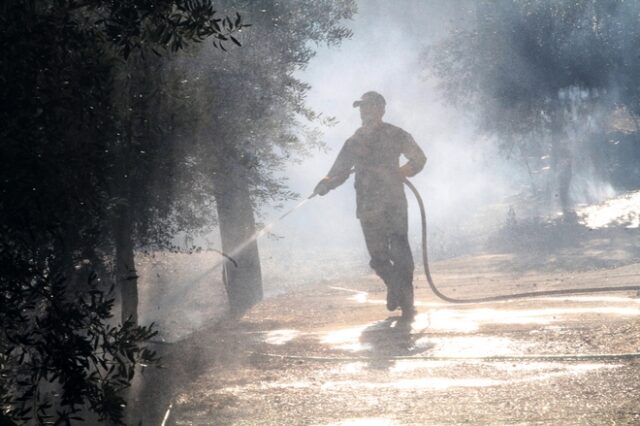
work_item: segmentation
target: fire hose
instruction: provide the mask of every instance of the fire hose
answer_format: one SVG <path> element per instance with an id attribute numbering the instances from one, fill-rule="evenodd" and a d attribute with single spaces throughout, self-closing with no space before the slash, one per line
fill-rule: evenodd
<path id="1" fill-rule="evenodd" d="M 430 289 L 437 297 L 446 302 L 458 304 L 470 304 L 549 296 L 606 292 L 631 291 L 640 291 L 640 286 L 596 287 L 536 291 L 485 297 L 460 299 L 445 295 L 436 286 L 431 275 L 428 259 L 427 244 L 427 233 L 426 212 L 423 200 L 415 186 L 406 177 L 403 182 L 413 193 L 418 203 L 421 217 L 421 241 L 422 257 L 425 273 Z M 594 361 L 635 360 L 640 358 L 640 352 L 622 353 L 566 354 L 536 354 L 503 356 L 499 355 L 481 356 L 435 356 L 407 355 L 376 357 L 376 359 L 394 360 L 423 360 L 436 361 L 440 360 L 453 361 L 512 362 L 534 361 L 575 362 Z M 371 359 L 365 356 L 346 357 L 308 356 L 287 355 L 252 351 L 252 355 L 293 361 L 326 362 L 342 362 L 365 361 Z M 312 194 L 311 198 L 316 194 Z"/>
<path id="2" fill-rule="evenodd" d="M 408 179 L 404 178 L 404 183 L 413 193 L 419 206 L 421 221 L 421 245 L 422 257 L 425 275 L 429 286 L 434 295 L 446 302 L 457 304 L 469 304 L 493 302 L 549 296 L 609 292 L 640 291 L 640 286 L 621 286 L 580 288 L 547 290 L 474 298 L 461 299 L 448 296 L 442 293 L 436 286 L 431 275 L 428 259 L 426 210 L 421 196 L 416 188 Z M 502 356 L 472 356 L 468 357 L 460 356 L 423 356 L 417 355 L 375 357 L 379 359 L 392 361 L 406 360 L 449 361 L 514 362 L 550 361 L 561 362 L 609 361 L 636 360 L 640 358 L 640 352 L 623 353 L 569 354 L 545 354 Z M 371 359 L 364 356 L 350 357 L 310 356 L 284 355 L 258 351 L 247 351 L 251 356 L 255 356 L 299 362 L 343 362 L 366 361 Z M 166 411 L 161 426 L 165 425 L 170 415 L 174 400 L 172 399 Z M 299 207 L 302 203 L 279 218 L 282 219 Z M 313 198 L 317 193 L 313 193 L 307 200 Z M 235 263 L 233 259 L 228 257 Z"/>
<path id="3" fill-rule="evenodd" d="M 404 183 L 413 193 L 419 206 L 421 219 L 421 249 L 425 275 L 429 286 L 432 292 L 440 299 L 447 302 L 457 304 L 464 304 L 493 302 L 529 298 L 549 296 L 610 292 L 635 291 L 640 291 L 640 286 L 620 286 L 577 288 L 535 291 L 503 295 L 473 298 L 456 298 L 445 295 L 436 286 L 431 275 L 428 258 L 427 243 L 427 233 L 426 210 L 421 196 L 416 188 L 409 180 L 405 178 Z"/>
<path id="4" fill-rule="evenodd" d="M 562 295 L 596 293 L 607 292 L 640 291 L 640 286 L 620 286 L 575 288 L 537 291 L 472 298 L 454 298 L 442 293 L 434 283 L 429 266 L 427 246 L 427 232 L 426 211 L 423 200 L 417 189 L 406 177 L 403 182 L 415 196 L 419 207 L 421 219 L 421 239 L 422 259 L 426 278 L 429 286 L 434 295 L 445 302 L 457 304 L 470 304 L 505 301 L 509 300 Z M 397 360 L 408 359 L 413 360 L 420 359 L 424 360 L 493 361 L 501 362 L 508 361 L 576 361 L 599 360 L 617 360 L 636 359 L 640 358 L 640 352 L 631 352 L 633 353 L 559 354 L 501 356 L 486 356 L 458 357 L 444 356 L 440 357 L 434 356 L 419 356 L 414 355 L 381 357 L 390 360 Z M 346 362 L 366 360 L 368 357 L 331 357 L 286 355 L 254 351 L 248 351 L 253 355 L 300 361 L 331 362 Z M 282 219 L 302 204 L 281 216 Z M 263 330 L 249 334 L 264 334 Z M 312 198 L 318 194 L 314 193 L 306 199 Z M 151 342 L 161 344 L 164 342 Z"/>

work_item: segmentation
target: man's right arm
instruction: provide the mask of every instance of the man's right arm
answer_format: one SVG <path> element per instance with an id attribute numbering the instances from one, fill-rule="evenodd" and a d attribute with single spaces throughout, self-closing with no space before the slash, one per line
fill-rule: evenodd
<path id="1" fill-rule="evenodd" d="M 402 154 L 407 158 L 408 162 L 401 167 L 400 166 L 400 171 L 403 177 L 411 177 L 420 172 L 424 167 L 427 159 L 424 153 L 409 133 L 403 130 L 400 138 L 402 150 Z"/>
<path id="2" fill-rule="evenodd" d="M 352 145 L 351 138 L 345 142 L 334 163 L 326 177 L 321 180 L 315 188 L 314 192 L 320 195 L 324 195 L 342 184 L 348 179 L 354 165 L 354 156 L 352 150 Z"/>

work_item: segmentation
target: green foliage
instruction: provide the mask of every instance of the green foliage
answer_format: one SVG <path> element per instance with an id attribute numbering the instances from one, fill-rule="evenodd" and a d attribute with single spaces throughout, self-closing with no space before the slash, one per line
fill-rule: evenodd
<path id="1" fill-rule="evenodd" d="M 447 101 L 469 112 L 481 133 L 498 142 L 505 155 L 522 163 L 530 177 L 532 192 L 536 201 L 545 199 L 552 204 L 555 193 L 565 211 L 571 208 L 569 190 L 573 174 L 590 170 L 590 178 L 608 182 L 615 167 L 626 167 L 623 173 L 638 176 L 637 157 L 638 150 L 616 151 L 617 147 L 608 144 L 613 111 L 622 111 L 633 119 L 640 111 L 640 86 L 636 83 L 640 70 L 640 57 L 635 53 L 640 43 L 640 27 L 636 24 L 640 8 L 639 3 L 620 0 L 587 1 L 555 0 L 509 0 L 499 1 L 481 0 L 472 4 L 468 26 L 454 29 L 448 37 L 428 49 L 425 56 L 426 67 L 440 81 L 439 89 Z M 632 151 L 637 158 L 629 159 L 628 151 Z"/>
<path id="2" fill-rule="evenodd" d="M 218 17 L 209 1 L 40 1 L 10 0 L 0 4 L 0 48 L 2 55 L 0 62 L 0 155 L 4 165 L 0 170 L 0 316 L 1 422 L 10 417 L 23 424 L 28 419 L 41 423 L 50 415 L 61 424 L 89 411 L 117 423 L 122 417 L 124 400 L 121 391 L 129 385 L 137 363 L 151 361 L 155 357 L 141 345 L 155 333 L 151 329 L 127 323 L 117 327 L 109 325 L 113 301 L 109 293 L 87 269 L 96 270 L 102 279 L 112 273 L 114 217 L 119 210 L 139 207 L 130 196 L 138 193 L 120 191 L 132 180 L 141 194 L 153 193 L 154 177 L 169 173 L 177 156 L 161 157 L 175 148 L 172 129 L 152 129 L 144 115 L 152 113 L 153 102 L 171 96 L 166 93 L 154 98 L 152 83 L 144 89 L 149 101 L 121 81 L 131 81 L 131 74 L 144 77 L 154 73 L 150 67 L 163 64 L 163 58 L 149 53 L 166 54 L 211 37 L 216 47 L 223 48 L 234 32 L 246 26 L 240 18 Z M 173 210 L 170 197 L 160 197 L 138 216 L 157 229 L 163 229 L 158 222 Z M 47 394 L 47 387 L 59 388 L 59 394 Z M 166 232 L 158 239 L 167 242 L 170 237 Z M 157 120 L 164 120 L 170 114 L 165 111 Z"/>
<path id="3" fill-rule="evenodd" d="M 340 22 L 356 13 L 353 0 L 335 1 L 269 2 L 220 1 L 214 5 L 239 12 L 225 18 L 206 0 L 71 0 L 47 1 L 7 0 L 0 5 L 0 49 L 3 53 L 0 62 L 0 157 L 5 165 L 0 171 L 0 318 L 4 327 L 0 335 L 2 422 L 9 416 L 18 422 L 43 421 L 50 415 L 62 423 L 87 412 L 118 423 L 122 418 L 122 390 L 129 386 L 136 365 L 154 358 L 142 345 L 154 331 L 127 323 L 115 328 L 109 325 L 114 300 L 89 270 L 95 270 L 102 279 L 112 273 L 117 236 L 125 235 L 133 248 L 175 248 L 171 242 L 177 232 L 196 233 L 215 225 L 214 201 L 215 182 L 233 165 L 247 171 L 255 204 L 292 196 L 279 172 L 287 162 L 322 144 L 308 122 L 331 122 L 304 105 L 309 86 L 294 76 L 313 56 L 315 43 L 335 44 L 351 34 Z M 59 390 L 59 396 L 47 392 L 48 386 Z M 244 16 L 252 25 L 248 32 Z"/>
<path id="4" fill-rule="evenodd" d="M 138 176 L 151 178 L 160 174 L 145 174 L 153 165 L 152 156 L 156 153 L 168 154 L 163 160 L 166 164 L 175 158 L 170 152 L 175 144 L 175 131 L 166 128 L 178 102 L 167 102 L 171 94 L 153 85 L 154 67 L 162 66 L 163 58 L 140 59 L 149 48 L 158 51 L 180 48 L 213 35 L 217 47 L 234 32 L 246 27 L 239 16 L 218 18 L 209 1 L 141 1 L 31 2 L 14 0 L 3 3 L 0 24 L 3 28 L 0 44 L 4 56 L 0 64 L 0 92 L 3 102 L 0 106 L 0 155 L 9 166 L 0 171 L 0 219 L 14 232 L 27 232 L 29 237 L 39 239 L 34 244 L 48 245 L 63 234 L 68 248 L 92 250 L 97 236 L 107 234 L 111 213 L 123 200 L 119 191 L 121 175 L 138 171 Z M 128 130 L 122 112 L 128 106 L 135 109 L 133 119 L 144 125 L 146 134 L 124 149 Z M 137 100 L 135 105 L 120 92 L 118 82 L 134 73 L 147 84 L 127 93 L 126 97 Z M 143 194 L 152 182 L 141 179 L 136 182 Z M 121 58 L 130 56 L 133 51 L 142 54 L 129 58 L 132 64 L 123 64 Z"/>
<path id="5" fill-rule="evenodd" d="M 591 1 L 511 0 L 497 2 L 484 0 L 473 4 L 473 24 L 468 27 L 455 29 L 447 39 L 427 51 L 425 62 L 428 68 L 441 82 L 440 88 L 450 102 L 480 113 L 480 125 L 485 131 L 502 135 L 523 134 L 544 126 L 549 120 L 549 116 L 566 107 L 560 96 L 560 91 L 573 87 L 589 91 L 600 90 L 600 102 L 608 102 L 610 106 L 620 102 L 635 111 L 640 111 L 639 90 L 634 78 L 640 69 L 640 58 L 633 53 L 640 42 L 640 31 L 635 18 L 640 10 L 637 3 L 620 0 Z"/>
<path id="6" fill-rule="evenodd" d="M 62 276 L 51 277 L 47 270 L 35 264 L 29 250 L 4 239 L 0 244 L 0 270 L 4 271 L 0 278 L 0 322 L 3 326 L 0 333 L 0 403 L 3 417 L 19 423 L 33 421 L 39 424 L 54 422 L 65 424 L 72 420 L 82 420 L 89 410 L 97 414 L 100 421 L 108 420 L 117 424 L 122 424 L 125 402 L 121 392 L 130 386 L 137 365 L 157 365 L 158 360 L 154 352 L 145 348 L 143 344 L 157 333 L 151 327 L 137 327 L 129 323 L 118 326 L 109 325 L 113 303 L 110 291 L 103 290 L 94 273 L 90 275 L 87 290 L 70 294 Z"/>
<path id="7" fill-rule="evenodd" d="M 199 43 L 211 37 L 214 45 L 224 50 L 224 42 L 229 41 L 239 45 L 239 41 L 231 34 L 250 25 L 243 23 L 240 13 L 233 18 L 227 16 L 219 17 L 212 1 L 208 0 L 160 0 L 156 1 L 140 0 L 109 1 L 99 0 L 60 1 L 48 6 L 56 13 L 78 19 L 84 25 L 91 26 L 95 35 L 116 50 L 118 54 L 127 59 L 132 52 L 150 49 L 157 54 L 161 54 L 157 49 L 166 49 L 176 52 L 191 43 Z M 42 2 L 42 7 L 47 4 Z"/>
<path id="8" fill-rule="evenodd" d="M 356 10 L 355 1 L 307 1 L 265 2 L 224 1 L 225 6 L 238 11 L 252 23 L 251 31 L 241 31 L 237 36 L 243 47 L 221 57 L 215 56 L 215 51 L 204 46 L 177 58 L 183 71 L 183 89 L 191 101 L 190 105 L 197 122 L 193 129 L 192 167 L 215 179 L 228 177 L 230 168 L 242 169 L 249 181 L 252 198 L 256 206 L 274 203 L 297 196 L 288 190 L 286 179 L 280 174 L 288 163 L 302 158 L 323 145 L 316 125 L 331 125 L 333 120 L 310 109 L 306 103 L 306 95 L 310 87 L 296 75 L 296 71 L 304 68 L 314 56 L 317 44 L 335 45 L 352 34 L 344 25 L 344 21 L 351 18 Z"/>

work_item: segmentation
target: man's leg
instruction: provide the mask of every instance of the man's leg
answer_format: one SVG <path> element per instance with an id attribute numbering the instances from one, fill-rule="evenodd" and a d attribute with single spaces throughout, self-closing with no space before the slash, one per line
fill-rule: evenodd
<path id="1" fill-rule="evenodd" d="M 393 264 L 394 274 L 396 278 L 399 291 L 399 304 L 403 312 L 403 317 L 412 317 L 415 313 L 413 287 L 413 281 L 414 263 L 408 239 L 408 221 L 406 211 L 402 214 L 398 214 L 392 222 L 392 228 L 390 232 L 390 258 Z"/>
<path id="2" fill-rule="evenodd" d="M 391 311 L 395 310 L 398 306 L 398 297 L 396 289 L 396 283 L 394 267 L 390 260 L 389 231 L 389 225 L 382 220 L 368 219 L 361 219 L 361 224 L 367 248 L 371 257 L 370 266 L 384 282 L 387 288 L 387 308 Z"/>

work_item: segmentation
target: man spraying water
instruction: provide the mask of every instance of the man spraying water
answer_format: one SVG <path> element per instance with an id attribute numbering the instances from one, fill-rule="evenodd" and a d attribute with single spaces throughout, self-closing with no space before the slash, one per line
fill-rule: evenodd
<path id="1" fill-rule="evenodd" d="M 384 97 L 377 92 L 369 91 L 353 104 L 354 108 L 359 106 L 362 125 L 345 143 L 328 174 L 317 185 L 313 193 L 323 196 L 346 181 L 354 170 L 357 208 L 357 216 L 360 220 L 367 248 L 371 257 L 370 266 L 384 282 L 387 288 L 387 308 L 391 311 L 401 307 L 403 319 L 411 319 L 415 314 L 413 291 L 413 278 L 414 264 L 408 238 L 407 202 L 402 179 L 413 176 L 422 170 L 426 161 L 426 157 L 411 135 L 400 128 L 382 121 L 386 103 Z M 400 167 L 399 163 L 400 155 L 404 155 L 409 162 Z"/>

